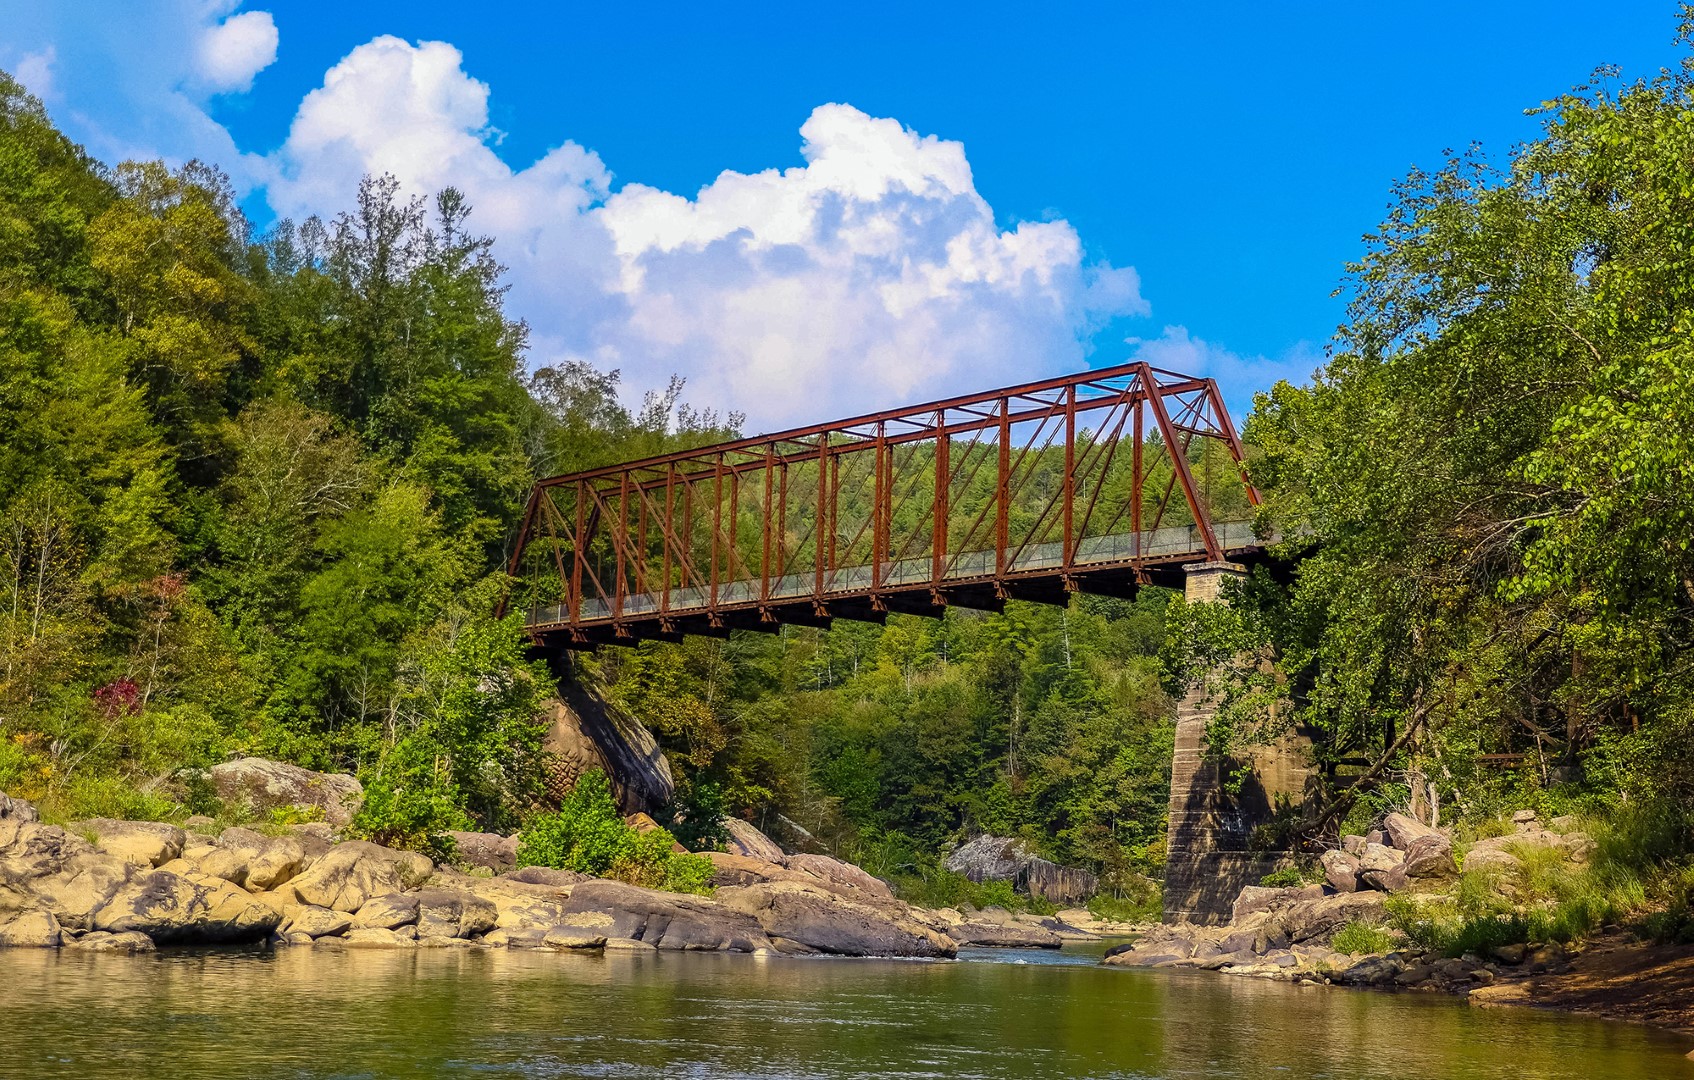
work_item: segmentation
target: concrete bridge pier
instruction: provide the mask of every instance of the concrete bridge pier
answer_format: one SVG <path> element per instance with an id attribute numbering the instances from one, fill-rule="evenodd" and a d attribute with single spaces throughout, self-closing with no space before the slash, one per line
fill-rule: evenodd
<path id="1" fill-rule="evenodd" d="M 1243 887 L 1257 884 L 1264 875 L 1294 864 L 1292 853 L 1250 850 L 1254 828 L 1272 821 L 1279 802 L 1299 803 L 1308 777 L 1309 742 L 1295 734 L 1257 752 L 1247 762 L 1251 769 L 1237 796 L 1228 795 L 1222 787 L 1220 763 L 1205 757 L 1205 732 L 1218 707 L 1203 687 L 1191 691 L 1178 705 L 1172 770 L 1167 841 L 1167 862 L 1163 901 L 1165 923 L 1227 923 L 1235 898 Z M 1187 566 L 1186 599 L 1191 603 L 1227 603 L 1224 582 L 1245 576 L 1245 567 L 1228 562 L 1209 562 Z M 1240 763 L 1226 760 L 1221 767 L 1232 770 Z"/>

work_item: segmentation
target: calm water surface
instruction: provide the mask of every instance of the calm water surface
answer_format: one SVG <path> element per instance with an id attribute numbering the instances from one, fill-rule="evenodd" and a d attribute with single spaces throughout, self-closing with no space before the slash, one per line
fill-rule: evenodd
<path id="1" fill-rule="evenodd" d="M 274 951 L 171 951 L 134 957 L 0 950 L 0 1077 L 333 1078 L 420 1077 L 534 1078 L 675 1076 L 696 1078 L 985 1077 L 1242 1078 L 1652 1080 L 1694 1076 L 1687 1040 L 1633 1026 L 1513 1010 L 1475 1010 L 1457 999 L 1301 987 L 1200 973 L 1147 972 L 1096 967 L 1097 950 L 1033 955 L 973 950 L 960 962 L 809 960 L 710 954 L 592 955 L 489 951 L 342 952 L 305 948 Z"/>

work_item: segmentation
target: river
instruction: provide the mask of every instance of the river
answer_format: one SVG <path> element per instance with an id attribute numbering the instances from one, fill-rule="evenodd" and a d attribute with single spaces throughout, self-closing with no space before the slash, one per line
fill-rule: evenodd
<path id="1" fill-rule="evenodd" d="M 813 1078 L 855 1077 L 1102 1077 L 1159 1080 L 1279 1077 L 1349 1080 L 1555 1080 L 1650 1080 L 1694 1075 L 1686 1039 L 1634 1026 L 1529 1011 L 1473 1009 L 1456 998 L 1296 986 L 1212 974 L 1100 968 L 1097 948 L 1032 954 L 972 950 L 957 962 L 803 959 L 717 954 L 581 954 L 494 950 L 333 951 L 325 949 L 163 951 L 138 957 L 0 949 L 0 1075 L 10 1080 L 44 1077 L 282 1078 L 473 1077 L 494 1080 L 566 1077 Z"/>

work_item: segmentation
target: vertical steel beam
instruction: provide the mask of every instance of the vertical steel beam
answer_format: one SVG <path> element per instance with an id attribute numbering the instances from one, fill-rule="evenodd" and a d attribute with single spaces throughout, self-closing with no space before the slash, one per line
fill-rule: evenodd
<path id="1" fill-rule="evenodd" d="M 670 609 L 673 568 L 673 543 L 667 541 L 663 546 L 663 580 L 660 612 L 669 615 Z M 677 534 L 670 520 L 674 512 L 674 484 L 676 469 L 674 462 L 668 464 L 665 481 L 664 526 L 668 538 Z"/>
<path id="2" fill-rule="evenodd" d="M 814 600 L 821 603 L 824 590 L 828 547 L 826 543 L 826 534 L 829 528 L 829 431 L 818 436 L 818 479 L 816 517 L 814 533 L 814 556 L 815 569 Z"/>
<path id="3" fill-rule="evenodd" d="M 935 483 L 932 510 L 932 586 L 939 589 L 946 571 L 950 509 L 951 468 L 950 463 L 950 442 L 945 423 L 945 408 L 936 413 L 937 436 L 934 453 Z"/>
<path id="4" fill-rule="evenodd" d="M 995 559 L 996 575 L 1004 575 L 1007 569 L 1007 553 L 1009 545 L 1010 453 L 1010 424 L 1009 419 L 1010 397 L 1002 397 L 999 402 L 1000 409 L 998 431 L 998 473 L 995 499 L 996 505 Z"/>
<path id="5" fill-rule="evenodd" d="M 1134 559 L 1142 556 L 1142 511 L 1144 475 L 1143 470 L 1143 416 L 1146 387 L 1143 382 L 1140 395 L 1136 398 L 1133 408 L 1133 430 L 1130 508 L 1131 526 L 1133 539 L 1132 552 Z"/>
<path id="6" fill-rule="evenodd" d="M 721 451 L 715 458 L 712 530 L 709 545 L 711 554 L 709 592 L 709 612 L 715 616 L 717 612 L 720 573 L 719 566 L 719 546 L 722 533 L 724 455 Z"/>
<path id="7" fill-rule="evenodd" d="M 760 602 L 768 604 L 770 598 L 772 571 L 773 521 L 773 500 L 775 476 L 775 442 L 768 446 L 764 472 L 765 484 L 762 520 L 763 524 L 762 540 Z"/>
<path id="8" fill-rule="evenodd" d="M 888 425 L 876 420 L 876 479 L 871 480 L 871 592 L 883 588 L 883 553 L 887 543 L 886 530 L 888 526 L 888 500 L 894 497 L 889 491 L 889 485 L 883 475 L 888 467 Z"/>
<path id="9" fill-rule="evenodd" d="M 625 549 L 628 539 L 627 516 L 629 476 L 627 472 L 620 475 L 619 507 L 617 527 L 618 531 L 617 541 L 615 545 L 615 577 L 614 594 L 612 598 L 612 611 L 614 620 L 622 619 L 626 586 L 626 562 Z"/>
<path id="10" fill-rule="evenodd" d="M 1075 548 L 1073 526 L 1075 478 L 1076 403 L 1077 389 L 1074 384 L 1067 388 L 1066 395 L 1064 466 L 1062 482 L 1062 518 L 1063 522 L 1062 555 L 1062 567 L 1068 571 L 1073 567 Z"/>
<path id="11" fill-rule="evenodd" d="M 570 592 L 571 602 L 571 618 L 570 623 L 573 629 L 579 625 L 582 605 L 582 578 L 585 555 L 584 551 L 585 505 L 587 501 L 585 481 L 579 481 L 576 486 L 575 527 L 572 539 L 573 555 L 572 579 Z"/>

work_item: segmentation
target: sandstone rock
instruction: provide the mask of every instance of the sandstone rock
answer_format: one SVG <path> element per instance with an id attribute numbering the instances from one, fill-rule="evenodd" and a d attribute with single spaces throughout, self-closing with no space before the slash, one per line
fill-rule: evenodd
<path id="1" fill-rule="evenodd" d="M 272 890 L 299 874 L 306 862 L 306 852 L 301 841 L 291 836 L 269 837 L 248 829 L 231 827 L 222 832 L 209 852 L 199 856 L 195 861 L 202 872 L 221 878 L 254 893 Z"/>
<path id="2" fill-rule="evenodd" d="M 1044 929 L 1029 926 L 966 922 L 949 927 L 947 933 L 961 946 L 999 947 L 1004 948 L 1061 948 L 1063 941 L 1059 935 Z"/>
<path id="3" fill-rule="evenodd" d="M 93 834 L 95 847 L 139 867 L 152 868 L 157 867 L 181 855 L 186 841 L 186 831 L 170 824 L 97 818 L 73 823 L 70 828 L 78 833 Z"/>
<path id="4" fill-rule="evenodd" d="M 417 935 L 420 940 L 428 938 L 468 938 L 482 934 L 495 928 L 498 914 L 495 904 L 466 890 L 430 888 L 417 893 L 418 912 Z"/>
<path id="5" fill-rule="evenodd" d="M 1368 957 L 1338 973 L 1336 980 L 1346 985 L 1390 985 L 1405 967 L 1397 958 L 1391 954 L 1383 957 Z"/>
<path id="6" fill-rule="evenodd" d="M 1385 911 L 1385 899 L 1380 893 L 1361 892 L 1298 900 L 1273 913 L 1275 922 L 1293 943 L 1327 943 L 1333 932 L 1352 921 L 1381 922 Z"/>
<path id="7" fill-rule="evenodd" d="M 1535 810 L 1523 809 L 1513 813 L 1512 820 L 1515 825 L 1522 826 L 1530 825 L 1537 821 L 1538 816 Z"/>
<path id="8" fill-rule="evenodd" d="M 40 909 L 0 913 L 0 946 L 53 948 L 61 945 L 61 926 L 51 912 Z"/>
<path id="9" fill-rule="evenodd" d="M 1521 867 L 1521 862 L 1514 854 L 1499 847 L 1485 846 L 1485 842 L 1480 842 L 1466 854 L 1463 863 L 1463 869 L 1468 872 L 1472 871 L 1487 870 L 1498 872 L 1509 872 Z"/>
<path id="10" fill-rule="evenodd" d="M 1320 859 L 1327 883 L 1333 888 L 1342 893 L 1350 893 L 1357 890 L 1358 882 L 1359 860 L 1355 855 L 1346 850 L 1330 850 L 1324 852 Z M 1349 837 L 1359 841 L 1358 846 L 1361 853 L 1364 849 L 1364 842 L 1361 837 Z"/>
<path id="11" fill-rule="evenodd" d="M 1457 875 L 1458 869 L 1453 859 L 1451 842 L 1448 837 L 1438 832 L 1431 832 L 1411 839 L 1405 846 L 1405 858 L 1403 869 L 1407 878 L 1422 879 L 1444 879 Z"/>
<path id="12" fill-rule="evenodd" d="M 1391 869 L 1371 869 L 1361 870 L 1358 876 L 1359 883 L 1365 888 L 1384 893 L 1391 893 L 1401 891 L 1409 887 L 1410 880 L 1403 866 L 1396 866 Z"/>
<path id="13" fill-rule="evenodd" d="M 403 890 L 427 878 L 433 866 L 428 858 L 416 853 L 399 851 L 362 841 L 352 841 L 338 845 L 298 876 L 288 882 L 303 902 L 346 912 L 356 912 L 369 898 Z"/>
<path id="14" fill-rule="evenodd" d="M 772 944 L 756 918 L 714 900 L 655 891 L 609 881 L 593 880 L 574 886 L 565 902 L 565 924 L 602 930 L 607 937 L 633 938 L 663 949 L 708 949 L 750 952 L 770 949 Z"/>
<path id="15" fill-rule="evenodd" d="M 1523 963 L 1528 949 L 1526 945 L 1520 943 L 1495 947 L 1490 951 L 1492 956 L 1503 964 L 1516 965 Z"/>
<path id="16" fill-rule="evenodd" d="M 138 868 L 113 855 L 93 851 L 79 841 L 84 851 L 60 862 L 56 872 L 28 879 L 27 887 L 67 930 L 89 930 L 94 928 L 94 917 L 130 879 Z"/>
<path id="17" fill-rule="evenodd" d="M 1417 964 L 1403 970 L 1393 977 L 1393 982 L 1399 985 L 1408 986 L 1419 984 L 1428 981 L 1434 973 L 1434 969 L 1430 966 L 1425 964 Z"/>
<path id="18" fill-rule="evenodd" d="M 333 826 L 323 822 L 292 823 L 284 828 L 302 845 L 308 863 L 314 861 L 330 851 L 341 839 Z"/>
<path id="19" fill-rule="evenodd" d="M 561 887 L 568 887 L 585 881 L 596 880 L 586 875 L 566 870 L 537 866 L 524 868 L 508 873 L 499 875 L 499 879 L 523 883 Z"/>
<path id="20" fill-rule="evenodd" d="M 894 895 L 888 884 L 873 876 L 857 866 L 823 855 L 801 853 L 787 857 L 787 862 L 790 869 L 809 875 L 833 887 L 866 893 L 872 896 L 893 900 Z"/>
<path id="21" fill-rule="evenodd" d="M 945 868 L 977 882 L 1004 881 L 1011 883 L 1015 890 L 1058 903 L 1068 903 L 1082 900 L 1098 891 L 1098 879 L 1087 871 L 1064 867 L 1037 856 L 1016 838 L 980 836 L 949 853 L 944 863 Z"/>
<path id="22" fill-rule="evenodd" d="M 243 758 L 213 766 L 210 771 L 210 778 L 219 798 L 232 805 L 241 806 L 258 813 L 284 808 L 322 811 L 324 820 L 333 825 L 342 826 L 350 822 L 364 795 L 358 780 L 349 775 L 319 773 L 293 765 L 260 758 Z"/>
<path id="23" fill-rule="evenodd" d="M 11 880 L 25 880 L 61 872 L 74 857 L 95 853 L 94 847 L 81 837 L 66 832 L 63 828 L 17 817 L 0 817 L 0 877 Z"/>
<path id="24" fill-rule="evenodd" d="M 1231 923 L 1239 923 L 1255 912 L 1263 911 L 1281 902 L 1295 898 L 1301 891 L 1301 887 L 1280 887 L 1246 886 L 1239 893 L 1232 907 Z"/>
<path id="25" fill-rule="evenodd" d="M 1365 850 L 1367 841 L 1364 836 L 1354 835 L 1346 835 L 1341 837 L 1340 850 L 1355 856 L 1362 855 Z"/>
<path id="26" fill-rule="evenodd" d="M 93 931 L 75 940 L 65 942 L 65 949 L 98 953 L 128 953 L 149 952 L 157 950 L 155 942 L 145 934 L 134 931 L 115 933 Z"/>
<path id="27" fill-rule="evenodd" d="M 504 836 L 493 833 L 451 831 L 447 835 L 454 841 L 456 853 L 459 861 L 471 866 L 487 868 L 498 873 L 516 868 L 518 840 L 516 836 Z"/>
<path id="28" fill-rule="evenodd" d="M 1403 851 L 1408 849 L 1411 842 L 1421 837 L 1440 835 L 1439 830 L 1426 826 L 1407 815 L 1391 812 L 1384 820 L 1384 829 L 1393 847 Z"/>
<path id="29" fill-rule="evenodd" d="M 1365 851 L 1358 859 L 1360 872 L 1371 870 L 1379 870 L 1386 871 L 1400 867 L 1403 862 L 1403 853 L 1392 847 L 1374 843 L 1368 843 Z"/>
<path id="30" fill-rule="evenodd" d="M 282 933 L 305 933 L 314 938 L 342 933 L 353 927 L 353 918 L 346 913 L 312 905 L 293 905 L 283 912 L 283 920 L 278 929 Z"/>
<path id="31" fill-rule="evenodd" d="M 1369 845 L 1386 845 L 1390 839 L 1384 831 L 1378 829 L 1368 831 L 1365 837 L 1367 849 Z"/>
<path id="32" fill-rule="evenodd" d="M 542 948 L 544 935 L 540 930 L 510 930 L 498 928 L 486 934 L 481 940 L 483 944 L 494 947 L 504 947 L 516 949 L 525 948 Z"/>
<path id="33" fill-rule="evenodd" d="M 585 928 L 566 926 L 557 926 L 547 931 L 542 938 L 542 946 L 549 948 L 564 950 L 599 949 L 603 947 L 607 940 L 606 935 Z"/>
<path id="34" fill-rule="evenodd" d="M 38 814 L 36 808 L 30 803 L 24 800 L 7 796 L 4 792 L 0 792 L 0 819 L 10 819 L 21 822 L 33 822 L 38 821 Z"/>
<path id="35" fill-rule="evenodd" d="M 604 944 L 604 949 L 609 952 L 657 952 L 657 947 L 646 942 L 628 938 L 607 938 Z"/>
<path id="36" fill-rule="evenodd" d="M 777 879 L 788 873 L 787 868 L 781 864 L 738 854 L 712 851 L 702 853 L 715 867 L 710 883 L 717 887 L 750 885 L 758 882 Z"/>
<path id="37" fill-rule="evenodd" d="M 821 888 L 790 882 L 769 882 L 719 891 L 717 897 L 725 907 L 755 917 L 763 930 L 776 944 L 791 943 L 799 950 L 858 956 L 953 957 L 958 950 L 954 938 L 918 919 L 912 909 L 897 901 L 854 900 Z"/>
<path id="38" fill-rule="evenodd" d="M 276 929 L 282 919 L 275 910 L 221 879 L 201 874 L 178 874 L 157 870 L 129 878 L 93 916 L 93 929 L 115 932 L 140 931 L 158 943 L 231 943 L 260 940 Z"/>
<path id="39" fill-rule="evenodd" d="M 728 853 L 779 865 L 785 864 L 787 857 L 781 848 L 750 823 L 736 817 L 723 817 L 722 824 L 728 834 L 726 849 Z"/>
<path id="40" fill-rule="evenodd" d="M 551 758 L 546 792 L 555 801 L 571 791 L 582 774 L 594 769 L 602 770 L 609 780 L 622 814 L 654 811 L 669 801 L 675 789 L 670 767 L 654 736 L 639 720 L 609 700 L 601 684 L 585 672 L 580 678 L 560 684 L 561 698 L 545 703 L 541 719 L 549 726 L 542 745 Z"/>
<path id="41" fill-rule="evenodd" d="M 386 929 L 391 930 L 416 923 L 418 916 L 418 900 L 416 896 L 399 893 L 390 893 L 369 899 L 357 909 L 353 921 L 353 927 L 361 929 Z"/>
<path id="42" fill-rule="evenodd" d="M 315 944 L 338 943 L 348 948 L 414 948 L 417 943 L 414 939 L 400 935 L 394 930 L 378 928 L 360 928 L 351 930 L 342 938 L 327 937 L 315 940 Z"/>

